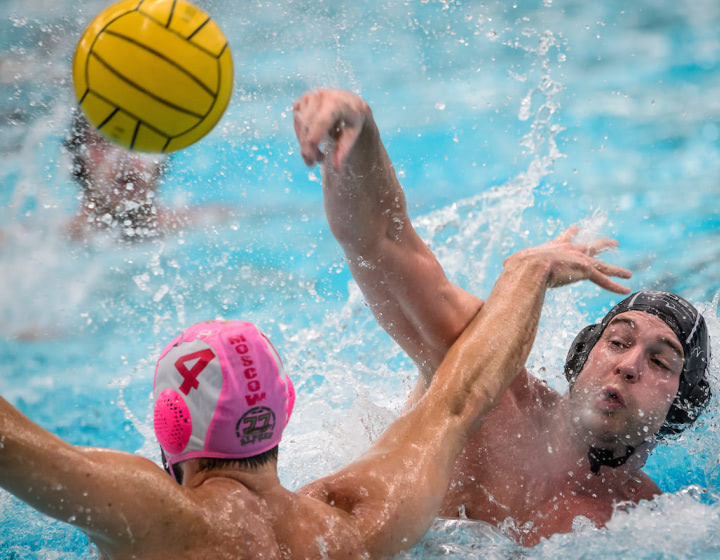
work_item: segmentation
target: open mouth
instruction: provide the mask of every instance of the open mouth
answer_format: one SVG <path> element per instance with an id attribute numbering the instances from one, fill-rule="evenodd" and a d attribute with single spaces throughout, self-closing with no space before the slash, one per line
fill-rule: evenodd
<path id="1" fill-rule="evenodd" d="M 611 386 L 609 386 L 604 388 L 602 392 L 600 401 L 607 407 L 613 409 L 619 409 L 625 407 L 625 403 L 624 399 L 619 390 Z"/>

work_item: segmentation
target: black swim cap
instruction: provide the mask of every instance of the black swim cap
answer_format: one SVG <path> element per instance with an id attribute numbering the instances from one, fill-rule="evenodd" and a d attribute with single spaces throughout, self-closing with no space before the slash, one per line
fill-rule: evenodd
<path id="1" fill-rule="evenodd" d="M 613 307 L 603 319 L 601 323 L 585 327 L 576 337 L 571 346 L 567 356 L 564 370 L 571 389 L 584 366 L 590 352 L 612 319 L 616 316 L 627 311 L 636 310 L 657 316 L 671 328 L 681 342 L 684 354 L 684 364 L 677 393 L 662 427 L 658 433 L 659 437 L 679 433 L 689 425 L 693 423 L 707 405 L 711 396 L 711 390 L 706 377 L 710 361 L 710 340 L 704 317 L 687 301 L 672 292 L 645 290 L 633 294 Z"/>

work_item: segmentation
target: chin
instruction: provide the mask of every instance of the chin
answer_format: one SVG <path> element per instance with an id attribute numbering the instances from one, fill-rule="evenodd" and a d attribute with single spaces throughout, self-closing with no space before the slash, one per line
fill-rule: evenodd
<path id="1" fill-rule="evenodd" d="M 645 422 L 640 423 L 638 418 L 633 418 L 625 409 L 612 414 L 607 414 L 587 404 L 585 406 L 576 408 L 572 414 L 572 425 L 578 438 L 588 445 L 603 448 L 612 448 L 619 445 L 636 447 L 653 439 L 652 434 L 659 430 L 662 422 L 654 419 L 658 416 L 646 417 Z"/>
<path id="2" fill-rule="evenodd" d="M 588 430 L 588 431 L 584 440 L 587 445 L 602 448 L 611 448 L 622 442 L 622 436 L 623 435 L 608 431 L 602 431 L 595 429 L 597 430 Z"/>
<path id="3" fill-rule="evenodd" d="M 595 426 L 593 427 L 586 427 L 586 436 L 584 439 L 587 444 L 597 447 L 609 449 L 618 446 L 630 446 L 636 448 L 645 443 L 653 440 L 652 434 L 655 432 L 645 432 L 640 429 L 635 428 L 629 429 L 626 426 L 618 429 L 612 429 L 608 426 Z"/>
<path id="4" fill-rule="evenodd" d="M 632 438 L 628 439 L 628 433 L 626 424 L 620 419 L 599 414 L 588 418 L 589 414 L 583 420 L 575 425 L 575 431 L 579 438 L 587 445 L 602 448 L 612 448 L 620 444 L 629 445 L 634 445 Z"/>

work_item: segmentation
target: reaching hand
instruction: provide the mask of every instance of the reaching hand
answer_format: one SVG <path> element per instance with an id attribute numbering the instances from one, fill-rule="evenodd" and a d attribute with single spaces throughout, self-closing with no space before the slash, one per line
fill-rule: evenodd
<path id="1" fill-rule="evenodd" d="M 577 226 L 572 226 L 553 240 L 544 244 L 517 252 L 506 259 L 505 266 L 512 266 L 516 263 L 529 262 L 529 261 L 546 263 L 549 267 L 547 282 L 549 288 L 562 286 L 586 279 L 607 290 L 621 294 L 629 293 L 630 289 L 612 280 L 611 277 L 629 279 L 632 273 L 627 269 L 598 260 L 595 256 L 604 250 L 617 247 L 618 241 L 607 238 L 601 238 L 588 243 L 573 243 L 572 239 L 579 229 Z"/>
<path id="2" fill-rule="evenodd" d="M 294 127 L 300 146 L 302 156 L 307 166 L 324 161 L 325 155 L 319 147 L 326 142 L 334 169 L 338 171 L 357 139 L 366 120 L 371 117 L 371 111 L 366 102 L 359 97 L 347 91 L 329 90 L 320 89 L 306 94 L 294 103 Z"/>

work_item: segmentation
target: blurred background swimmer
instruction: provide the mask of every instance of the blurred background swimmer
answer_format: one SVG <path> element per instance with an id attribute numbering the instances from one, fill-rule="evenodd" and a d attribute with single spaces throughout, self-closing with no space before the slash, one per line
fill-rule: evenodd
<path id="1" fill-rule="evenodd" d="M 158 185 L 167 164 L 165 156 L 132 152 L 114 144 L 92 128 L 80 111 L 74 109 L 70 131 L 64 143 L 72 159 L 72 175 L 81 189 L 80 207 L 77 214 L 68 225 L 68 232 L 75 241 L 85 239 L 91 231 L 115 231 L 124 239 L 138 239 L 156 236 L 179 224 L 177 215 L 156 205 Z"/>
<path id="2" fill-rule="evenodd" d="M 107 284 L 108 267 L 99 267 L 71 286 L 62 285 L 63 297 L 54 301 L 41 278 L 26 274 L 20 263 L 31 261 L 41 262 L 44 269 L 53 270 L 51 274 L 58 283 L 77 262 L 100 249 L 118 249 L 153 241 L 163 244 L 169 237 L 178 238 L 180 243 L 185 232 L 211 227 L 236 218 L 248 218 L 240 205 L 190 201 L 192 193 L 183 192 L 180 197 L 161 192 L 170 168 L 171 156 L 143 153 L 122 148 L 106 138 L 90 125 L 79 110 L 72 109 L 68 129 L 60 138 L 63 144 L 49 158 L 64 150 L 65 159 L 58 157 L 59 168 L 68 170 L 72 183 L 67 180 L 63 186 L 78 185 L 76 208 L 70 196 L 65 196 L 68 205 L 58 203 L 51 192 L 27 182 L 27 195 L 35 209 L 41 208 L 43 213 L 28 211 L 24 220 L 0 224 L 0 254 L 7 264 L 3 282 L 27 306 L 5 325 L 5 334 L 24 341 L 55 339 L 72 330 L 78 305 Z M 151 290 L 151 284 L 131 266 L 131 257 L 116 269 L 119 276 L 144 290 Z M 166 292 L 163 284 L 153 292 L 160 299 Z M 68 211 L 59 211 L 65 205 Z"/>
<path id="3" fill-rule="evenodd" d="M 137 241 L 161 236 L 176 232 L 183 227 L 207 220 L 227 219 L 227 212 L 219 206 L 206 206 L 202 208 L 170 209 L 158 202 L 159 189 L 166 170 L 169 164 L 167 156 L 160 154 L 149 154 L 128 150 L 115 144 L 103 136 L 90 125 L 80 111 L 74 109 L 71 127 L 64 145 L 72 159 L 72 176 L 81 189 L 80 207 L 67 226 L 67 232 L 74 241 L 84 241 L 90 234 L 100 231 L 110 232 L 122 241 Z"/>

